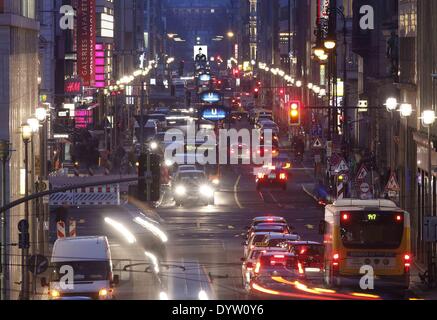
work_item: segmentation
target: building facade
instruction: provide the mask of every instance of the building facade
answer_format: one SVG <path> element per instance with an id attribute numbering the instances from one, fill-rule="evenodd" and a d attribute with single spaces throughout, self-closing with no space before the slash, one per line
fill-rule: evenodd
<path id="1" fill-rule="evenodd" d="M 26 174 L 24 166 L 24 144 L 21 137 L 21 126 L 33 115 L 38 104 L 38 40 L 39 24 L 36 19 L 36 1 L 32 0 L 23 1 L 4 0 L 0 2 L 0 37 L 1 81 L 0 117 L 1 121 L 0 130 L 0 138 L 10 141 L 13 149 L 7 172 L 7 200 L 12 201 L 23 196 L 25 190 L 24 185 Z M 16 299 L 20 292 L 20 286 L 16 284 L 21 282 L 21 264 L 20 251 L 16 246 L 7 247 L 8 262 L 7 279 L 7 298 Z M 9 211 L 7 215 L 8 231 L 7 243 L 18 243 L 17 223 L 24 218 L 24 206 L 19 206 Z M 36 217 L 31 216 L 31 220 Z"/>

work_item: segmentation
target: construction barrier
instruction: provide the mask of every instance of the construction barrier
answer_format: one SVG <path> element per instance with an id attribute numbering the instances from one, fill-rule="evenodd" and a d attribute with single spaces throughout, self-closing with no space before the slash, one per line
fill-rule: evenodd
<path id="1" fill-rule="evenodd" d="M 57 224 L 57 238 L 60 239 L 65 238 L 66 236 L 65 226 L 65 222 L 63 221 L 58 221 Z"/>
<path id="2" fill-rule="evenodd" d="M 77 237 L 77 224 L 75 220 L 70 220 L 69 223 L 69 237 Z"/>
<path id="3" fill-rule="evenodd" d="M 50 206 L 85 206 L 108 205 L 120 205 L 120 190 L 119 185 L 110 185 L 106 186 L 96 187 L 83 188 L 68 192 L 54 194 L 50 196 Z"/>

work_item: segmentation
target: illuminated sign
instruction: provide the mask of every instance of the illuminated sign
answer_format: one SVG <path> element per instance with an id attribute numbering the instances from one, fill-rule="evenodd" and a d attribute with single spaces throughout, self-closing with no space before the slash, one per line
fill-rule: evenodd
<path id="1" fill-rule="evenodd" d="M 376 221 L 377 219 L 377 214 L 368 214 L 368 220 L 371 221 Z"/>
<path id="2" fill-rule="evenodd" d="M 64 89 L 65 93 L 74 94 L 80 94 L 82 91 L 81 81 L 79 80 L 66 80 L 65 82 Z"/>
<path id="3" fill-rule="evenodd" d="M 220 93 L 212 91 L 206 91 L 200 95 L 200 99 L 204 102 L 214 104 L 212 103 L 217 103 L 221 101 L 222 99 L 222 97 Z"/>
<path id="4" fill-rule="evenodd" d="M 200 74 L 199 80 L 202 81 L 206 82 L 211 80 L 211 76 L 208 74 L 202 74 L 201 76 Z"/>
<path id="5" fill-rule="evenodd" d="M 86 128 L 93 123 L 93 111 L 91 110 L 82 109 L 80 110 L 76 110 L 75 113 L 75 127 L 78 128 Z"/>
<path id="6" fill-rule="evenodd" d="M 207 62 L 208 58 L 208 46 L 204 46 L 198 45 L 196 46 L 194 46 L 194 60 L 196 61 L 203 62 Z"/>
<path id="7" fill-rule="evenodd" d="M 84 86 L 94 86 L 95 80 L 95 58 L 96 36 L 96 0 L 78 0 L 77 27 L 77 64 L 78 74 L 82 81 Z"/>
<path id="8" fill-rule="evenodd" d="M 216 107 L 208 107 L 204 108 L 201 112 L 201 116 L 204 120 L 215 121 L 221 121 L 226 119 L 228 115 L 228 113 L 227 109 L 223 106 L 218 106 Z"/>
<path id="9" fill-rule="evenodd" d="M 96 67 L 95 74 L 95 86 L 98 88 L 104 88 L 105 86 L 105 48 L 103 44 L 96 44 L 95 49 L 95 61 Z"/>

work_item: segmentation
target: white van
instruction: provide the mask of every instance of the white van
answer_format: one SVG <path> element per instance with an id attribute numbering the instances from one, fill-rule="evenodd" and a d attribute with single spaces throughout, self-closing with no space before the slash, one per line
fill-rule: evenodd
<path id="1" fill-rule="evenodd" d="M 114 287 L 119 281 L 119 277 L 113 275 L 111 254 L 109 244 L 107 238 L 103 236 L 87 237 L 66 238 L 57 240 L 54 245 L 52 254 L 51 263 L 52 270 L 48 284 L 45 278 L 41 279 L 42 286 L 48 286 L 49 294 L 49 299 L 57 300 L 77 298 L 84 298 L 96 300 L 110 300 L 114 298 Z"/>

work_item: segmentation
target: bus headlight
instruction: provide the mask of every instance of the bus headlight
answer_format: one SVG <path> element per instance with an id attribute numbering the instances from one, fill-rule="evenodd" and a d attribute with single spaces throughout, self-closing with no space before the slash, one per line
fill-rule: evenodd
<path id="1" fill-rule="evenodd" d="M 177 196 L 182 196 L 186 195 L 187 190 L 186 190 L 185 186 L 181 185 L 180 185 L 176 187 L 175 192 Z"/>
<path id="2" fill-rule="evenodd" d="M 199 191 L 201 195 L 205 197 L 210 198 L 214 196 L 214 189 L 207 185 L 204 185 L 200 187 Z"/>

